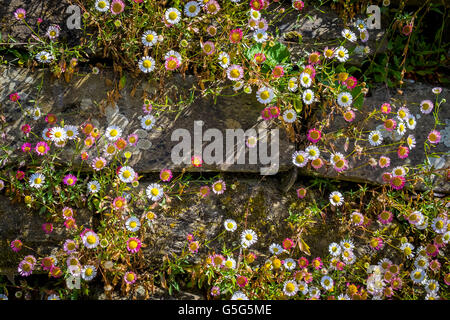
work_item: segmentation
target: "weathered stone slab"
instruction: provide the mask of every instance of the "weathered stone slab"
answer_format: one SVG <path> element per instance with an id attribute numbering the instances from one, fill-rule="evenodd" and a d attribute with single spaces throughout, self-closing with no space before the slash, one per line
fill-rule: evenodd
<path id="1" fill-rule="evenodd" d="M 251 163 L 248 155 L 249 149 L 243 144 L 246 154 L 245 163 L 226 164 L 227 152 L 227 129 L 241 129 L 245 131 L 252 128 L 256 130 L 257 137 L 263 138 L 266 132 L 269 136 L 267 155 L 271 157 L 271 138 L 276 136 L 273 130 L 279 128 L 276 122 L 269 123 L 262 120 L 261 113 L 264 106 L 257 102 L 254 93 L 237 95 L 232 90 L 223 93 L 227 96 L 219 96 L 215 103 L 213 97 L 198 98 L 184 109 L 176 109 L 172 106 L 154 107 L 153 115 L 158 114 L 155 126 L 150 130 L 143 130 L 140 121 L 145 114 L 142 109 L 144 95 L 151 97 L 156 90 L 151 83 L 143 81 L 134 88 L 138 80 L 129 78 L 125 87 L 120 92 L 121 97 L 115 104 L 108 104 L 106 100 L 107 92 L 113 89 L 108 83 L 108 79 L 114 79 L 112 72 L 104 70 L 98 75 L 90 74 L 74 77 L 69 84 L 59 80 L 53 80 L 43 71 L 31 73 L 24 69 L 6 68 L 0 69 L 1 81 L 6 84 L 0 91 L 8 125 L 5 130 L 6 141 L 17 149 L 22 145 L 18 138 L 23 136 L 19 128 L 25 123 L 29 123 L 34 131 L 40 136 L 42 131 L 47 125 L 43 119 L 47 113 L 53 113 L 67 124 L 79 126 L 89 121 L 98 127 L 103 134 L 109 125 L 117 125 L 123 129 L 123 137 L 136 132 L 140 138 L 137 146 L 129 149 L 133 154 L 130 164 L 141 173 L 157 171 L 166 168 L 180 171 L 190 165 L 191 156 L 198 155 L 194 143 L 194 121 L 203 121 L 203 133 L 208 129 L 217 129 L 223 136 L 223 158 L 216 164 L 206 164 L 200 169 L 208 171 L 260 172 L 261 167 L 267 167 L 271 164 L 262 163 L 260 153 L 255 162 Z M 171 156 L 172 149 L 182 140 L 170 138 L 176 129 L 186 129 L 189 133 L 191 155 L 187 157 L 187 163 L 178 164 L 173 162 Z M 279 172 L 291 168 L 291 156 L 294 148 L 288 139 L 284 130 L 279 130 L 279 148 L 274 148 L 273 165 L 278 159 L 275 152 L 279 152 Z M 21 116 L 20 106 L 7 100 L 11 92 L 19 92 L 24 108 L 31 106 L 29 100 L 36 100 L 44 116 L 36 121 L 28 117 Z M 170 96 L 186 91 L 192 83 L 192 78 L 183 79 L 175 76 L 171 89 L 166 92 Z M 38 97 L 36 88 L 41 81 L 41 77 L 44 77 L 42 91 Z M 203 150 L 209 143 L 205 137 L 200 142 Z M 86 149 L 92 155 L 98 156 L 96 148 Z M 67 152 L 67 161 L 73 155 Z M 263 130 L 260 135 L 258 129 Z"/>
<path id="2" fill-rule="evenodd" d="M 353 153 L 348 159 L 350 169 L 339 174 L 331 167 L 323 167 L 317 171 L 312 168 L 305 170 L 309 172 L 315 172 L 322 176 L 360 182 L 383 183 L 382 174 L 387 171 L 391 171 L 395 167 L 403 165 L 410 168 L 423 165 L 426 159 L 424 151 L 424 143 L 427 139 L 428 135 L 433 128 L 441 132 L 441 141 L 428 153 L 437 153 L 437 158 L 429 157 L 431 164 L 443 177 L 435 175 L 431 178 L 436 192 L 450 192 L 450 185 L 447 171 L 450 167 L 450 159 L 449 155 L 450 149 L 450 111 L 449 107 L 450 99 L 450 91 L 445 87 L 439 97 L 447 100 L 440 107 L 439 118 L 441 123 L 435 127 L 435 120 L 433 113 L 427 114 L 420 113 L 420 103 L 424 100 L 430 100 L 435 103 L 435 95 L 431 91 L 434 86 L 421 83 L 408 83 L 402 90 L 402 94 L 395 90 L 382 87 L 375 88 L 366 96 L 362 112 L 356 112 L 356 117 L 352 124 L 359 125 L 364 122 L 364 132 L 368 133 L 362 136 L 365 141 L 360 140 L 355 143 L 355 139 L 349 139 L 346 144 L 346 137 L 341 137 L 332 141 L 336 151 L 346 155 Z M 398 135 L 393 136 L 383 128 L 383 121 L 372 119 L 366 122 L 365 121 L 368 114 L 375 109 L 379 109 L 384 102 L 391 103 L 393 112 L 397 112 L 399 108 L 403 106 L 407 107 L 416 118 L 417 123 L 414 131 L 407 128 L 404 138 L 411 134 L 416 138 L 416 147 L 412 149 L 406 159 L 400 159 L 396 152 L 398 145 L 393 148 L 386 145 L 399 141 Z M 373 154 L 359 156 L 355 151 L 356 145 L 365 149 L 371 147 L 367 140 L 370 130 L 380 129 L 384 135 L 383 146 L 372 150 Z M 347 128 L 349 123 L 344 120 L 343 116 L 335 111 L 332 115 L 330 127 L 324 130 L 325 134 Z M 377 160 L 383 155 L 390 157 L 391 163 L 388 168 L 372 167 L 367 163 L 371 157 Z M 424 189 L 424 184 L 418 184 L 415 188 Z M 394 118 L 398 122 L 396 116 L 391 114 L 389 118 Z M 323 156 L 328 161 L 329 153 Z M 344 149 L 347 144 L 349 149 Z M 309 144 L 307 140 L 305 146 Z"/>
<path id="3" fill-rule="evenodd" d="M 66 239 L 70 239 L 74 236 L 63 225 L 62 214 L 57 223 L 53 223 L 54 230 L 49 234 L 46 234 L 41 226 L 48 221 L 45 216 L 41 216 L 36 212 L 19 203 L 12 203 L 5 195 L 0 195 L 0 273 L 7 273 L 13 271 L 17 271 L 17 263 L 26 255 L 31 254 L 37 257 L 44 257 L 51 254 L 58 248 L 60 249 Z M 75 217 L 78 228 L 82 226 L 92 229 L 92 214 L 85 209 L 75 209 Z M 10 248 L 10 242 L 16 239 L 23 241 L 23 249 L 17 253 Z"/>

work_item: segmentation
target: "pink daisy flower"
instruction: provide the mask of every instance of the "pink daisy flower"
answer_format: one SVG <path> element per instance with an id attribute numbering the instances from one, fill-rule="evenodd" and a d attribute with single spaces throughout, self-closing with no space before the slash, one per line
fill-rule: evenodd
<path id="1" fill-rule="evenodd" d="M 390 113 L 392 109 L 390 104 L 388 103 L 383 103 L 381 107 L 381 112 L 385 114 L 389 114 Z"/>
<path id="2" fill-rule="evenodd" d="M 212 186 L 212 189 L 215 194 L 223 194 L 226 189 L 226 185 L 224 181 L 223 180 L 219 180 L 215 182 L 214 182 Z"/>
<path id="3" fill-rule="evenodd" d="M 194 236 L 192 236 L 194 235 L 189 233 L 186 238 L 188 242 L 191 242 L 195 240 Z"/>
<path id="4" fill-rule="evenodd" d="M 391 132 L 392 131 L 396 128 L 397 124 L 397 122 L 393 119 L 387 119 L 384 123 L 384 127 L 386 130 Z"/>
<path id="5" fill-rule="evenodd" d="M 214 286 L 212 287 L 210 292 L 211 296 L 215 296 L 213 297 L 220 295 L 220 288 L 218 286 Z"/>
<path id="6" fill-rule="evenodd" d="M 126 208 L 127 201 L 126 200 L 124 197 L 116 197 L 113 202 L 113 208 L 116 210 L 122 210 Z"/>
<path id="7" fill-rule="evenodd" d="M 232 29 L 230 32 L 229 39 L 231 43 L 238 43 L 242 40 L 243 34 L 242 30 L 239 28 L 235 29 Z"/>
<path id="8" fill-rule="evenodd" d="M 397 190 L 399 190 L 403 188 L 405 184 L 406 180 L 403 176 L 396 176 L 391 178 L 390 183 L 391 187 Z"/>
<path id="9" fill-rule="evenodd" d="M 74 252 L 78 249 L 78 246 L 76 242 L 72 240 L 68 239 L 65 242 L 63 247 L 65 252 L 69 253 L 70 254 Z"/>
<path id="10" fill-rule="evenodd" d="M 143 104 L 143 112 L 147 114 L 151 113 L 152 109 L 152 104 L 148 103 L 150 104 Z"/>
<path id="11" fill-rule="evenodd" d="M 125 273 L 124 277 L 124 281 L 128 284 L 134 284 L 136 282 L 137 276 L 134 272 L 130 271 L 129 271 Z"/>
<path id="12" fill-rule="evenodd" d="M 167 169 L 163 169 L 162 171 L 161 169 L 160 175 L 160 179 L 165 182 L 169 182 L 172 179 L 173 175 L 171 170 Z"/>
<path id="13" fill-rule="evenodd" d="M 138 135 L 136 134 L 130 134 L 127 138 L 128 143 L 132 146 L 135 146 L 137 143 L 139 139 Z"/>
<path id="14" fill-rule="evenodd" d="M 33 271 L 33 265 L 29 262 L 25 260 L 24 260 L 20 262 L 18 266 L 18 271 L 20 275 L 25 277 L 31 275 Z"/>
<path id="15" fill-rule="evenodd" d="M 388 183 L 390 182 L 392 178 L 392 174 L 390 172 L 386 172 L 382 174 L 382 179 L 383 181 Z"/>
<path id="16" fill-rule="evenodd" d="M 191 162 L 194 167 L 202 167 L 202 162 L 203 164 L 202 158 L 199 156 L 195 156 L 197 155 L 193 156 L 192 155 Z"/>
<path id="17" fill-rule="evenodd" d="M 70 186 L 76 185 L 75 184 L 77 180 L 77 177 L 71 174 L 69 174 L 65 176 L 63 180 L 63 183 Z"/>
<path id="18" fill-rule="evenodd" d="M 53 124 L 57 122 L 57 119 L 55 115 L 53 114 L 47 114 L 46 118 L 45 116 L 45 121 L 50 124 Z"/>
<path id="19" fill-rule="evenodd" d="M 69 218 L 65 220 L 64 225 L 66 228 L 67 229 L 75 229 L 77 226 L 74 218 Z"/>
<path id="20" fill-rule="evenodd" d="M 50 271 L 54 266 L 55 261 L 53 257 L 49 256 L 51 257 L 46 257 L 42 259 L 41 263 L 41 267 L 46 271 Z"/>
<path id="21" fill-rule="evenodd" d="M 203 43 L 202 44 L 201 46 L 203 51 L 206 55 L 210 55 L 214 53 L 215 51 L 215 45 L 214 43 L 210 41 L 207 41 Z"/>
<path id="22" fill-rule="evenodd" d="M 271 108 L 267 107 L 263 109 L 261 113 L 262 118 L 267 121 L 268 120 L 272 119 L 271 112 L 270 113 L 270 109 Z"/>
<path id="23" fill-rule="evenodd" d="M 389 224 L 393 220 L 393 216 L 392 212 L 385 210 L 378 215 L 378 219 L 381 223 L 385 224 Z"/>
<path id="24" fill-rule="evenodd" d="M 405 24 L 407 25 L 403 26 L 402 30 L 402 34 L 406 36 L 410 35 L 412 31 L 413 27 L 413 25 L 411 24 Z"/>
<path id="25" fill-rule="evenodd" d="M 400 159 L 404 159 L 408 157 L 409 153 L 409 148 L 405 146 L 399 146 L 398 151 L 397 149 L 397 154 Z"/>
<path id="26" fill-rule="evenodd" d="M 316 71 L 313 65 L 310 64 L 305 67 L 304 72 L 309 74 L 310 75 L 312 79 L 314 79 L 316 74 Z"/>
<path id="27" fill-rule="evenodd" d="M 378 237 L 374 237 L 370 240 L 369 244 L 371 248 L 378 251 L 378 250 L 382 249 L 384 244 L 382 239 Z"/>
<path id="28" fill-rule="evenodd" d="M 296 190 L 298 198 L 302 199 L 306 196 L 307 190 L 304 188 L 300 188 Z"/>
<path id="29" fill-rule="evenodd" d="M 355 112 L 353 110 L 349 109 L 347 109 L 343 115 L 345 121 L 350 122 L 352 122 L 355 118 Z"/>
<path id="30" fill-rule="evenodd" d="M 38 155 L 46 155 L 49 150 L 50 149 L 47 143 L 43 141 L 36 143 L 36 145 L 35 150 Z"/>
<path id="31" fill-rule="evenodd" d="M 21 130 L 26 136 L 31 130 L 31 128 L 29 124 L 24 124 L 26 125 L 21 126 Z"/>
<path id="32" fill-rule="evenodd" d="M 311 161 L 311 165 L 314 169 L 318 170 L 319 169 L 324 165 L 324 162 L 320 157 Z"/>
<path id="33" fill-rule="evenodd" d="M 432 130 L 429 134 L 427 138 L 430 143 L 434 144 L 438 144 L 440 142 L 441 136 L 440 132 L 436 130 Z"/>
<path id="34" fill-rule="evenodd" d="M 113 0 L 110 7 L 110 10 L 113 15 L 117 15 L 123 12 L 125 7 L 125 3 L 120 0 Z"/>
<path id="35" fill-rule="evenodd" d="M 250 0 L 250 6 L 253 10 L 257 11 L 261 11 L 259 10 L 263 9 L 264 4 L 263 0 Z"/>
<path id="36" fill-rule="evenodd" d="M 199 249 L 199 242 L 197 241 L 191 241 L 188 246 L 189 247 L 189 251 L 192 253 L 197 253 Z"/>
<path id="37" fill-rule="evenodd" d="M 46 234 L 50 234 L 53 230 L 53 224 L 51 223 L 44 223 L 42 226 L 42 228 Z"/>
<path id="38" fill-rule="evenodd" d="M 312 260 L 311 264 L 316 270 L 320 270 L 323 266 L 323 263 L 320 257 L 316 257 L 316 258 Z"/>
<path id="39" fill-rule="evenodd" d="M 269 109 L 271 117 L 272 118 L 277 118 L 280 114 L 280 108 L 276 106 L 273 106 L 269 107 Z"/>
<path id="40" fill-rule="evenodd" d="M 307 134 L 307 138 L 310 142 L 315 143 L 317 143 L 321 138 L 321 130 L 320 130 L 313 128 L 314 129 L 310 129 Z"/>
<path id="41" fill-rule="evenodd" d="M 176 57 L 172 56 L 165 60 L 165 66 L 166 70 L 173 71 L 177 69 L 180 65 L 180 63 L 178 59 Z"/>
<path id="42" fill-rule="evenodd" d="M 282 66 L 278 65 L 277 67 L 276 65 L 272 71 L 272 75 L 274 78 L 278 78 L 283 77 L 284 73 L 284 68 Z"/>
<path id="43" fill-rule="evenodd" d="M 13 240 L 10 244 L 10 248 L 11 247 L 13 251 L 18 252 L 22 249 L 23 245 L 22 241 L 19 240 L 19 239 L 15 239 L 17 240 Z"/>
<path id="44" fill-rule="evenodd" d="M 308 259 L 304 257 L 302 257 L 298 259 L 298 264 L 299 268 L 304 269 L 302 268 L 307 268 L 309 264 L 309 263 Z"/>
<path id="45" fill-rule="evenodd" d="M 300 0 L 294 0 L 292 3 L 293 8 L 299 11 L 301 11 L 304 7 L 304 2 Z"/>
<path id="46" fill-rule="evenodd" d="M 210 191 L 210 188 L 207 186 L 202 186 L 200 189 L 199 193 L 202 198 L 203 198 L 209 195 Z"/>
<path id="47" fill-rule="evenodd" d="M 390 158 L 385 156 L 380 156 L 378 163 L 380 167 L 381 168 L 385 168 L 390 166 Z"/>
<path id="48" fill-rule="evenodd" d="M 425 100 L 421 102 L 420 107 L 420 111 L 424 114 L 429 114 L 432 110 L 434 106 L 432 101 L 428 100 Z"/>
<path id="49" fill-rule="evenodd" d="M 18 170 L 16 173 L 16 177 L 18 180 L 22 180 L 25 176 L 25 172 Z M 1 187 L 0 189 L 1 191 Z"/>
<path id="50" fill-rule="evenodd" d="M 141 241 L 137 238 L 132 237 L 128 239 L 127 244 L 127 250 L 132 253 L 137 253 L 140 249 L 142 245 Z"/>
<path id="51" fill-rule="evenodd" d="M 26 17 L 26 13 L 25 9 L 21 8 L 17 9 L 14 13 L 15 18 L 18 20 L 24 20 Z"/>
<path id="52" fill-rule="evenodd" d="M 107 163 L 105 158 L 101 157 L 97 157 L 92 160 L 92 166 L 94 170 L 98 171 L 102 170 L 105 167 Z"/>
<path id="53" fill-rule="evenodd" d="M 240 288 L 241 286 L 241 288 L 246 286 L 248 282 L 248 281 L 247 277 L 241 275 L 237 275 L 236 279 L 236 283 L 237 283 Z"/>
<path id="54" fill-rule="evenodd" d="M 294 244 L 292 240 L 289 238 L 287 238 L 283 240 L 282 245 L 285 250 L 288 250 L 292 248 Z"/>
<path id="55" fill-rule="evenodd" d="M 21 150 L 25 153 L 30 152 L 32 147 L 31 143 L 27 143 L 29 142 L 25 143 L 21 146 Z"/>
<path id="56" fill-rule="evenodd" d="M 81 159 L 84 160 L 88 160 L 89 156 L 87 152 L 83 152 L 81 155 Z"/>
<path id="57" fill-rule="evenodd" d="M 358 82 L 356 78 L 352 76 L 349 76 L 344 82 L 344 83 L 347 87 L 350 90 L 354 89 L 356 87 L 357 83 Z"/>
<path id="58" fill-rule="evenodd" d="M 258 63 L 256 64 L 261 64 L 265 62 L 266 58 L 266 57 L 264 53 L 255 53 L 253 58 L 254 62 Z"/>

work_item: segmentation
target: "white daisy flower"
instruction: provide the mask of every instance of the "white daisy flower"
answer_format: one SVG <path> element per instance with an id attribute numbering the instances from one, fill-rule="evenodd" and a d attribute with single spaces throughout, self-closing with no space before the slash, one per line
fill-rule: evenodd
<path id="1" fill-rule="evenodd" d="M 413 115 L 409 115 L 406 120 L 407 127 L 411 130 L 414 130 L 416 126 L 416 120 L 414 116 Z"/>
<path id="2" fill-rule="evenodd" d="M 400 250 L 405 254 L 407 258 L 413 258 L 414 256 L 414 251 L 413 253 L 414 247 L 411 243 L 405 242 L 400 246 Z"/>
<path id="3" fill-rule="evenodd" d="M 179 10 L 175 8 L 168 8 L 165 13 L 165 17 L 166 21 L 170 24 L 177 24 L 181 19 L 181 14 Z"/>
<path id="4" fill-rule="evenodd" d="M 335 191 L 331 193 L 329 197 L 330 203 L 334 206 L 340 206 L 344 203 L 344 199 L 342 194 L 340 192 L 336 191 Z"/>
<path id="5" fill-rule="evenodd" d="M 287 296 L 293 296 L 297 294 L 298 290 L 298 286 L 295 280 L 287 280 L 284 284 L 283 289 L 283 293 Z"/>
<path id="6" fill-rule="evenodd" d="M 409 108 L 403 107 L 399 109 L 397 113 L 397 118 L 401 121 L 406 121 L 410 114 Z"/>
<path id="7" fill-rule="evenodd" d="M 334 284 L 334 282 L 332 278 L 326 275 L 321 278 L 321 284 L 324 289 L 327 290 L 327 291 L 332 289 Z"/>
<path id="8" fill-rule="evenodd" d="M 351 42 L 355 42 L 357 38 L 356 37 L 355 33 L 354 33 L 348 29 L 344 29 L 341 34 L 342 34 L 342 36 Z"/>
<path id="9" fill-rule="evenodd" d="M 122 130 L 120 127 L 113 125 L 111 126 L 110 126 L 106 129 L 105 136 L 108 140 L 114 142 L 119 139 L 122 134 Z"/>
<path id="10" fill-rule="evenodd" d="M 224 52 L 221 52 L 218 57 L 219 65 L 223 68 L 227 68 L 229 66 L 230 58 L 228 54 Z"/>
<path id="11" fill-rule="evenodd" d="M 401 136 L 403 136 L 405 134 L 406 130 L 406 126 L 404 122 L 402 121 L 400 121 L 397 126 L 396 132 Z"/>
<path id="12" fill-rule="evenodd" d="M 427 256 L 421 256 L 421 255 L 417 257 L 416 258 L 414 262 L 414 266 L 417 268 L 426 270 L 427 269 L 429 265 L 429 261 Z"/>
<path id="13" fill-rule="evenodd" d="M 131 183 L 135 178 L 135 174 L 136 176 L 134 169 L 128 166 L 123 166 L 119 171 L 118 175 L 120 180 L 125 183 Z"/>
<path id="14" fill-rule="evenodd" d="M 293 159 L 293 164 L 299 167 L 303 167 L 307 164 L 308 160 L 308 155 L 306 152 L 302 151 L 295 151 L 292 157 Z"/>
<path id="15" fill-rule="evenodd" d="M 311 76 L 308 73 L 304 72 L 300 74 L 300 85 L 301 83 L 302 87 L 309 88 L 311 86 L 312 82 Z"/>
<path id="16" fill-rule="evenodd" d="M 229 269 L 235 269 L 236 267 L 236 261 L 235 259 L 231 257 L 227 257 L 227 258 L 224 263 L 224 266 Z"/>
<path id="17" fill-rule="evenodd" d="M 331 154 L 330 157 L 330 163 L 333 165 L 335 165 L 337 161 L 343 160 L 345 159 L 344 155 L 342 153 L 336 152 L 338 153 Z"/>
<path id="18" fill-rule="evenodd" d="M 306 147 L 305 151 L 307 155 L 309 160 L 314 160 L 320 157 L 320 151 L 318 147 L 314 145 L 313 145 Z"/>
<path id="19" fill-rule="evenodd" d="M 92 231 L 87 231 L 82 237 L 83 242 L 84 246 L 90 249 L 97 247 L 99 243 L 99 239 L 97 234 L 96 233 Z"/>
<path id="20" fill-rule="evenodd" d="M 234 232 L 237 228 L 237 224 L 235 220 L 231 219 L 228 219 L 224 221 L 224 225 L 226 230 L 232 232 Z"/>
<path id="21" fill-rule="evenodd" d="M 401 166 L 396 166 L 398 167 L 393 168 L 392 172 L 392 176 L 394 177 L 401 176 L 405 176 L 406 174 L 406 170 L 405 168 Z"/>
<path id="22" fill-rule="evenodd" d="M 351 105 L 353 100 L 351 93 L 347 92 L 342 92 L 338 95 L 337 100 L 337 102 L 340 106 L 345 107 L 347 107 Z"/>
<path id="23" fill-rule="evenodd" d="M 300 281 L 298 284 L 298 289 L 303 295 L 307 295 L 309 291 L 308 288 L 308 284 L 304 281 Z"/>
<path id="24" fill-rule="evenodd" d="M 233 84 L 233 90 L 236 91 L 240 90 L 243 87 L 244 83 L 243 81 L 235 81 Z"/>
<path id="25" fill-rule="evenodd" d="M 142 116 L 141 123 L 141 127 L 146 130 L 150 130 L 154 126 L 155 120 L 155 118 L 151 115 L 147 115 L 143 117 Z"/>
<path id="26" fill-rule="evenodd" d="M 57 142 L 56 143 L 65 141 L 67 139 L 67 135 L 65 130 L 63 129 L 65 128 L 57 127 L 53 127 L 50 131 L 50 138 L 53 142 Z"/>
<path id="27" fill-rule="evenodd" d="M 424 283 L 426 275 L 426 272 L 422 269 L 415 269 L 410 273 L 410 277 L 414 283 L 419 283 L 417 284 Z"/>
<path id="28" fill-rule="evenodd" d="M 125 223 L 126 227 L 127 230 L 131 232 L 136 232 L 140 229 L 141 225 L 140 220 L 137 218 L 133 216 L 129 218 L 128 218 Z"/>
<path id="29" fill-rule="evenodd" d="M 64 128 L 65 131 L 68 139 L 70 140 L 74 140 L 78 136 L 79 132 L 77 127 L 72 125 L 65 125 Z"/>
<path id="30" fill-rule="evenodd" d="M 304 103 L 308 105 L 313 103 L 314 101 L 314 92 L 312 90 L 308 89 L 304 91 L 302 96 L 303 100 Z"/>
<path id="31" fill-rule="evenodd" d="M 100 183 L 98 181 L 94 180 L 88 183 L 87 187 L 90 193 L 97 193 L 100 189 Z"/>
<path id="32" fill-rule="evenodd" d="M 425 286 L 425 290 L 430 294 L 433 293 L 437 293 L 439 290 L 439 285 L 438 281 L 437 281 L 433 279 L 428 279 L 430 280 L 425 281 L 424 286 Z"/>
<path id="33" fill-rule="evenodd" d="M 340 245 L 343 249 L 348 250 L 353 250 L 355 247 L 352 241 L 350 240 L 342 240 L 340 243 Z"/>
<path id="34" fill-rule="evenodd" d="M 268 33 L 266 31 L 262 30 L 258 30 L 254 32 L 253 35 L 254 40 L 258 43 L 262 43 L 266 41 L 268 37 Z"/>
<path id="35" fill-rule="evenodd" d="M 271 253 L 272 254 L 276 255 L 280 254 L 285 250 L 279 245 L 274 243 L 269 246 L 269 250 Z"/>
<path id="36" fill-rule="evenodd" d="M 231 299 L 232 300 L 249 300 L 247 296 L 243 293 L 240 291 L 235 292 L 232 296 Z"/>
<path id="37" fill-rule="evenodd" d="M 158 37 L 156 32 L 151 30 L 147 30 L 142 36 L 141 40 L 144 45 L 144 46 L 151 47 L 157 43 Z"/>
<path id="38" fill-rule="evenodd" d="M 288 87 L 289 91 L 294 92 L 296 92 L 298 88 L 298 85 L 297 78 L 293 77 L 289 79 L 288 83 Z"/>
<path id="39" fill-rule="evenodd" d="M 376 130 L 373 130 L 369 135 L 369 142 L 372 146 L 376 146 L 380 145 L 383 141 L 383 137 L 380 131 Z"/>
<path id="40" fill-rule="evenodd" d="M 97 0 L 95 4 L 95 7 L 97 11 L 101 12 L 105 12 L 109 10 L 110 6 L 110 5 L 109 1 L 105 0 Z"/>
<path id="41" fill-rule="evenodd" d="M 144 56 L 144 57 L 140 59 L 138 63 L 139 67 L 142 72 L 147 73 L 152 72 L 155 68 L 155 61 L 152 57 L 148 56 Z"/>
<path id="42" fill-rule="evenodd" d="M 151 184 L 147 187 L 146 192 L 148 198 L 153 201 L 157 201 L 161 199 L 163 197 L 164 193 L 163 192 L 163 188 L 158 184 L 154 183 L 152 184 Z"/>
<path id="43" fill-rule="evenodd" d="M 259 20 L 261 17 L 261 13 L 259 11 L 252 9 L 250 11 L 250 17 L 255 20 Z"/>
<path id="44" fill-rule="evenodd" d="M 287 270 L 291 271 L 291 270 L 295 269 L 296 265 L 296 264 L 295 260 L 291 258 L 288 258 L 284 260 L 284 266 Z"/>
<path id="45" fill-rule="evenodd" d="M 40 51 L 36 56 L 36 60 L 37 60 L 41 63 L 50 63 L 54 58 L 52 54 L 46 51 Z"/>
<path id="46" fill-rule="evenodd" d="M 85 265 L 82 269 L 81 276 L 85 281 L 89 281 L 93 279 L 96 276 L 97 272 L 95 266 L 91 265 Z"/>
<path id="47" fill-rule="evenodd" d="M 288 123 L 292 123 L 296 121 L 297 116 L 296 112 L 292 109 L 288 109 L 283 113 L 283 117 L 284 121 Z"/>
<path id="48" fill-rule="evenodd" d="M 331 255 L 335 257 L 339 256 L 342 250 L 338 243 L 331 243 L 328 248 Z"/>
<path id="49" fill-rule="evenodd" d="M 31 187 L 39 189 L 37 188 L 41 188 L 45 181 L 45 177 L 43 174 L 39 173 L 35 173 L 30 176 L 29 183 Z"/>
<path id="50" fill-rule="evenodd" d="M 190 1 L 185 5 L 184 10 L 184 14 L 187 16 L 192 18 L 193 17 L 197 16 L 200 11 L 200 7 L 197 1 Z"/>
<path id="51" fill-rule="evenodd" d="M 340 62 L 344 62 L 348 60 L 349 56 L 348 51 L 347 49 L 341 46 L 335 50 L 335 56 Z"/>
<path id="52" fill-rule="evenodd" d="M 33 120 L 37 120 L 42 116 L 41 111 L 39 107 L 34 107 L 36 108 L 32 109 L 31 116 L 32 114 Z"/>
<path id="53" fill-rule="evenodd" d="M 414 136 L 412 135 L 408 135 L 407 139 L 406 140 L 407 144 L 409 149 L 411 149 L 415 148 L 416 144 L 416 140 Z"/>
<path id="54" fill-rule="evenodd" d="M 256 242 L 258 238 L 256 233 L 252 230 L 250 229 L 246 229 L 248 230 L 244 230 L 241 234 L 241 244 L 244 248 L 248 248 L 249 247 Z"/>
<path id="55" fill-rule="evenodd" d="M 269 103 L 273 100 L 274 96 L 274 92 L 273 89 L 264 86 L 264 87 L 259 88 L 256 94 L 257 99 L 260 103 L 264 104 L 268 104 Z"/>

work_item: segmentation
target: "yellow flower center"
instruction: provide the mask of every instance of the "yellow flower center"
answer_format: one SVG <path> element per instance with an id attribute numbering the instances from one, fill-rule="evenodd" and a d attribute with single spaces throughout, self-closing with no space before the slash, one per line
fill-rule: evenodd
<path id="1" fill-rule="evenodd" d="M 334 195 L 332 198 L 335 203 L 341 202 L 339 201 L 341 200 L 340 197 L 338 195 Z M 334 249 L 336 249 L 335 247 Z"/>
<path id="2" fill-rule="evenodd" d="M 231 69 L 230 76 L 233 78 L 238 78 L 240 75 L 240 71 L 237 69 L 233 69 L 232 71 Z"/>
<path id="3" fill-rule="evenodd" d="M 129 247 L 132 249 L 136 249 L 138 245 L 137 241 L 133 240 L 129 242 Z"/>
<path id="4" fill-rule="evenodd" d="M 194 5 L 190 5 L 192 6 L 189 6 L 188 10 L 190 13 L 194 13 L 195 12 L 197 7 Z"/>
<path id="5" fill-rule="evenodd" d="M 253 236 L 251 234 L 247 234 L 245 237 L 245 239 L 249 241 L 253 239 Z"/>
<path id="6" fill-rule="evenodd" d="M 214 189 L 217 191 L 221 191 L 223 188 L 222 184 L 220 183 L 216 184 L 215 183 Z"/>
<path id="7" fill-rule="evenodd" d="M 35 178 L 34 182 L 35 184 L 39 184 L 43 181 L 39 178 Z"/>
<path id="8" fill-rule="evenodd" d="M 89 235 L 86 240 L 87 240 L 88 244 L 92 244 L 91 245 L 96 243 L 96 237 L 93 235 Z"/>
<path id="9" fill-rule="evenodd" d="M 301 163 L 304 161 L 304 156 L 302 155 L 297 155 L 296 158 L 296 162 Z"/>
<path id="10" fill-rule="evenodd" d="M 292 283 L 288 283 L 286 286 L 286 291 L 290 293 L 295 291 L 295 285 Z"/>
<path id="11" fill-rule="evenodd" d="M 130 273 L 129 273 L 126 278 L 128 278 L 126 279 L 130 282 L 134 280 L 135 278 L 134 274 Z"/>
<path id="12" fill-rule="evenodd" d="M 143 67 L 149 69 L 147 68 L 151 68 L 152 64 L 153 63 L 149 60 L 144 60 L 143 65 Z"/>
<path id="13" fill-rule="evenodd" d="M 130 227 L 134 229 L 134 227 L 135 229 L 137 225 L 136 221 L 132 221 L 131 223 L 130 221 Z"/>
<path id="14" fill-rule="evenodd" d="M 152 188 L 151 190 L 151 194 L 154 196 L 158 196 L 160 192 L 157 188 Z"/>
<path id="15" fill-rule="evenodd" d="M 93 269 L 91 268 L 87 268 L 85 271 L 85 275 L 87 276 L 91 276 L 93 273 Z"/>
<path id="16" fill-rule="evenodd" d="M 175 20 L 178 16 L 176 12 L 173 11 L 169 13 L 169 17 L 171 20 Z"/>
<path id="17" fill-rule="evenodd" d="M 152 34 L 148 34 L 146 37 L 146 41 L 148 42 L 152 42 L 154 39 L 154 35 Z"/>
<path id="18" fill-rule="evenodd" d="M 262 91 L 260 95 L 263 100 L 265 100 L 269 98 L 270 97 L 270 93 L 266 90 L 264 91 Z"/>
<path id="19" fill-rule="evenodd" d="M 98 7 L 102 9 L 104 9 L 106 7 L 106 3 L 103 1 L 102 1 L 98 3 Z"/>

